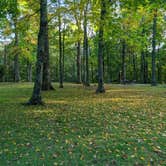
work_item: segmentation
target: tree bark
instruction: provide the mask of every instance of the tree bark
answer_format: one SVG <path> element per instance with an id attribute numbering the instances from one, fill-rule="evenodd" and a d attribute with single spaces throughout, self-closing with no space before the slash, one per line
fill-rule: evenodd
<path id="1" fill-rule="evenodd" d="M 132 53 L 133 57 L 133 81 L 136 82 L 137 82 L 137 72 L 136 61 L 137 57 L 136 59 L 136 54 Z"/>
<path id="2" fill-rule="evenodd" d="M 17 22 L 17 18 L 14 18 L 14 23 L 15 33 L 14 31 L 15 35 L 15 41 L 14 45 L 16 50 L 16 53 L 14 57 L 14 82 L 19 82 L 20 80 L 20 75 L 19 66 L 19 62 L 18 47 L 19 43 L 18 42 L 18 37 Z"/>
<path id="3" fill-rule="evenodd" d="M 6 82 L 7 80 L 7 76 L 6 78 L 7 74 L 7 46 L 5 44 L 4 49 L 4 60 L 3 65 L 4 63 L 4 68 L 5 72 L 3 78 L 3 82 Z"/>
<path id="4" fill-rule="evenodd" d="M 143 85 L 145 82 L 145 53 L 142 49 L 141 56 L 141 68 L 140 77 L 141 79 L 140 80 Z"/>
<path id="5" fill-rule="evenodd" d="M 101 3 L 101 8 L 100 19 L 99 32 L 98 47 L 98 87 L 96 91 L 96 93 L 104 93 L 105 91 L 104 87 L 103 72 L 103 55 L 104 41 L 103 37 L 104 31 L 104 25 L 106 10 L 106 4 L 105 0 L 102 0 Z"/>
<path id="6" fill-rule="evenodd" d="M 89 58 L 88 43 L 87 28 L 87 10 L 88 4 L 86 4 L 86 6 L 84 10 L 84 35 L 83 50 L 83 55 L 85 58 L 85 65 L 84 63 L 85 67 L 84 80 L 84 85 L 86 86 L 90 86 L 89 79 Z"/>
<path id="7" fill-rule="evenodd" d="M 152 86 L 156 86 L 157 85 L 156 78 L 156 39 L 157 25 L 157 10 L 156 8 L 154 12 L 153 25 L 153 31 L 152 46 L 152 80 L 151 84 Z"/>
<path id="8" fill-rule="evenodd" d="M 80 51 L 81 47 L 81 43 L 79 40 L 77 43 L 77 82 L 79 85 L 82 81 L 81 80 L 81 56 Z"/>
<path id="9" fill-rule="evenodd" d="M 112 75 L 111 62 L 111 56 L 109 48 L 109 45 L 110 47 L 109 43 L 107 43 L 106 48 L 107 62 L 107 79 L 108 83 L 111 83 L 112 81 Z"/>
<path id="10" fill-rule="evenodd" d="M 126 44 L 124 40 L 122 42 L 122 78 L 121 82 L 122 84 L 126 84 L 126 61 L 125 63 L 126 59 L 125 61 L 126 53 Z"/>
<path id="11" fill-rule="evenodd" d="M 32 66 L 31 61 L 30 63 L 28 59 L 27 64 L 27 80 L 28 82 L 32 82 Z"/>
<path id="12" fill-rule="evenodd" d="M 42 90 L 46 91 L 51 90 L 53 90 L 54 89 L 52 85 L 51 84 L 50 68 L 50 64 L 49 59 L 50 61 L 49 46 L 48 31 L 48 18 L 47 5 L 44 10 L 44 14 L 43 12 L 44 15 L 43 20 L 45 23 L 44 25 L 43 23 L 43 28 L 44 44 L 44 48 L 43 63 L 43 71 L 42 86 Z"/>
<path id="13" fill-rule="evenodd" d="M 63 61 L 62 46 L 62 39 L 61 24 L 61 17 L 60 12 L 58 17 L 59 25 L 59 88 L 63 88 Z M 60 7 L 60 1 L 58 1 L 59 5 Z"/>
<path id="14" fill-rule="evenodd" d="M 65 72 L 65 30 L 63 30 L 63 34 L 62 43 L 62 70 L 63 76 L 63 80 L 64 82 Z"/>
<path id="15" fill-rule="evenodd" d="M 43 104 L 41 94 L 42 81 L 43 67 L 43 58 L 45 54 L 45 30 L 47 22 L 46 18 L 47 10 L 47 0 L 40 0 L 40 28 L 38 36 L 38 43 L 37 56 L 36 69 L 35 82 L 32 96 L 28 103 L 30 105 L 39 105 Z"/>

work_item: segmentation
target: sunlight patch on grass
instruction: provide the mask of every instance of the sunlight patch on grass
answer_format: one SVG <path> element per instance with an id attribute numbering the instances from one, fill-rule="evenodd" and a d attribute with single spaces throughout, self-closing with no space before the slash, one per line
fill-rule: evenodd
<path id="1" fill-rule="evenodd" d="M 162 87 L 154 87 L 138 85 L 131 86 L 111 85 L 106 85 L 107 92 L 104 94 L 95 95 L 96 86 L 92 86 L 87 89 L 80 85 L 70 84 L 66 84 L 64 89 L 59 89 L 58 84 L 54 84 L 56 91 L 42 92 L 43 99 L 46 105 L 42 106 L 32 106 L 28 107 L 21 104 L 31 97 L 32 88 L 32 84 L 0 84 L 0 161 L 0 165 L 4 166 L 9 165 L 88 165 L 114 165 L 118 166 L 139 165 L 166 165 L 166 114 L 166 90 Z"/>

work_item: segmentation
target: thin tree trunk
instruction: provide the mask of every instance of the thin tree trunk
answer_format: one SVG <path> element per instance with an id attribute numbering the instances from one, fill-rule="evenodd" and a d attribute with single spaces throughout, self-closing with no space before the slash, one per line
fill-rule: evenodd
<path id="1" fill-rule="evenodd" d="M 6 78 L 7 72 L 7 46 L 5 44 L 4 49 L 4 68 L 5 72 L 3 78 L 3 82 L 6 82 L 7 80 L 7 76 Z"/>
<path id="2" fill-rule="evenodd" d="M 133 57 L 133 80 L 136 84 L 137 80 L 137 75 L 136 62 L 136 54 L 132 53 Z"/>
<path id="3" fill-rule="evenodd" d="M 30 63 L 28 59 L 27 64 L 27 80 L 28 82 L 32 82 L 32 66 L 31 61 Z"/>
<path id="4" fill-rule="evenodd" d="M 124 84 L 126 84 L 126 59 L 125 61 L 126 53 L 126 44 L 124 40 L 122 42 L 122 78 L 121 82 Z"/>
<path id="5" fill-rule="evenodd" d="M 58 17 L 59 25 L 59 88 L 63 88 L 63 62 L 62 47 L 62 39 L 61 24 L 61 17 L 60 12 Z M 58 1 L 59 5 L 60 8 L 60 1 Z"/>
<path id="6" fill-rule="evenodd" d="M 40 28 L 38 36 L 38 45 L 37 54 L 36 71 L 35 82 L 32 96 L 28 103 L 30 105 L 39 105 L 43 104 L 41 94 L 42 81 L 43 67 L 43 58 L 45 54 L 45 30 L 47 22 L 46 16 L 47 14 L 47 0 L 40 0 Z"/>
<path id="7" fill-rule="evenodd" d="M 141 79 L 140 80 L 143 85 L 145 82 L 145 53 L 142 49 L 141 56 L 141 68 L 140 77 Z"/>
<path id="8" fill-rule="evenodd" d="M 81 44 L 80 39 L 77 43 L 77 82 L 79 85 L 82 81 L 81 80 L 81 56 L 80 52 Z"/>
<path id="9" fill-rule="evenodd" d="M 104 41 L 103 37 L 104 31 L 104 25 L 106 10 L 106 5 L 105 0 L 102 0 L 101 3 L 101 8 L 100 19 L 99 32 L 98 47 L 98 87 L 96 91 L 96 93 L 104 93 L 105 91 L 104 87 L 103 72 L 103 53 Z"/>
<path id="10" fill-rule="evenodd" d="M 145 78 L 144 76 L 145 83 L 148 83 L 148 74 L 149 76 L 148 71 L 148 59 L 147 61 L 148 55 L 148 50 L 147 48 L 146 52 L 145 56 L 146 54 L 145 59 Z"/>
<path id="11" fill-rule="evenodd" d="M 19 62 L 18 47 L 19 43 L 18 42 L 18 37 L 17 22 L 17 18 L 14 18 L 14 22 L 15 34 L 15 45 L 14 43 L 16 50 L 17 48 L 16 53 L 14 57 L 14 82 L 19 82 L 20 80 L 20 75 L 19 66 Z"/>
<path id="12" fill-rule="evenodd" d="M 111 83 L 112 81 L 112 75 L 111 62 L 111 55 L 109 49 L 109 45 L 108 43 L 106 49 L 107 47 L 106 55 L 107 53 L 107 77 L 108 83 Z"/>
<path id="13" fill-rule="evenodd" d="M 157 10 L 156 8 L 154 12 L 153 25 L 153 31 L 152 46 L 152 80 L 151 84 L 152 86 L 156 86 L 157 85 L 156 78 L 156 39 L 157 25 Z"/>
<path id="14" fill-rule="evenodd" d="M 162 69 L 160 55 L 160 45 L 159 43 L 158 54 L 157 52 L 158 56 L 158 63 L 157 67 L 158 75 L 158 82 L 161 83 L 162 83 Z"/>
<path id="15" fill-rule="evenodd" d="M 63 30 L 63 34 L 62 43 L 62 67 L 63 79 L 64 81 L 65 71 L 65 30 Z"/>
<path id="16" fill-rule="evenodd" d="M 89 56 L 88 47 L 88 43 L 87 28 L 87 10 L 88 4 L 86 4 L 86 8 L 84 10 L 84 39 L 83 46 L 84 52 L 83 50 L 84 55 L 83 55 L 85 58 L 85 65 L 84 63 L 85 67 L 84 82 L 85 87 L 86 86 L 90 86 L 89 81 Z"/>

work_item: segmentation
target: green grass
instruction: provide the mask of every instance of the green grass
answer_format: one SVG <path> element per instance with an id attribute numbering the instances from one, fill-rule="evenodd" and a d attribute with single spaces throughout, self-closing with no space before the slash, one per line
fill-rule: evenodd
<path id="1" fill-rule="evenodd" d="M 120 85 L 106 85 L 107 93 L 97 95 L 94 93 L 96 88 L 94 84 L 89 88 L 84 88 L 80 85 L 66 84 L 64 89 L 59 89 L 57 84 L 55 84 L 56 90 L 43 93 L 43 98 L 46 104 L 45 106 L 25 106 L 20 103 L 27 102 L 32 92 L 32 84 L 25 84 L 0 84 L 0 166 L 16 166 L 18 165 L 22 166 L 26 165 L 33 166 L 50 166 L 54 165 L 77 166 L 85 165 L 89 166 L 93 165 L 106 166 L 149 166 L 166 165 L 166 86 L 155 87 L 139 85 L 122 86 Z"/>

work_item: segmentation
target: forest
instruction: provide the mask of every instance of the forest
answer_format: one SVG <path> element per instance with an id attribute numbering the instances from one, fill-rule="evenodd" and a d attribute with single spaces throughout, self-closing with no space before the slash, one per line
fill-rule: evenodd
<path id="1" fill-rule="evenodd" d="M 36 166 L 40 165 L 47 166 L 57 165 L 76 166 L 88 165 L 121 166 L 149 166 L 166 165 L 166 92 L 166 0 L 161 0 L 0 0 L 0 165 L 4 166 L 9 165 L 32 165 Z"/>

